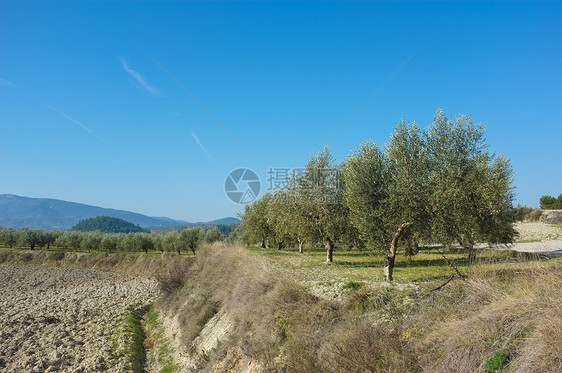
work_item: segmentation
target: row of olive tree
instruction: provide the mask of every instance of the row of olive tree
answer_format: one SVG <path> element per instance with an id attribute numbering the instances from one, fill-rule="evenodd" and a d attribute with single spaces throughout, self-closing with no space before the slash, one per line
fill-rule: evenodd
<path id="1" fill-rule="evenodd" d="M 164 251 L 174 251 L 180 254 L 182 250 L 190 250 L 195 254 L 196 250 L 201 243 L 212 243 L 220 240 L 224 240 L 224 236 L 215 228 L 206 232 L 199 227 L 184 228 L 181 232 L 173 231 L 158 233 L 103 233 L 98 231 L 90 232 L 69 231 L 65 232 L 56 230 L 46 231 L 39 229 L 21 228 L 17 229 L 11 228 L 0 228 L 0 245 L 7 247 L 21 246 L 28 247 L 33 251 L 36 247 L 49 249 L 51 245 L 63 249 L 92 251 L 93 250 L 100 250 L 108 252 L 147 252 L 153 250 Z"/>
<path id="2" fill-rule="evenodd" d="M 326 244 L 327 262 L 331 262 L 335 244 L 385 249 L 384 279 L 391 280 L 398 244 L 404 245 L 412 254 L 420 243 L 459 244 L 467 250 L 469 262 L 473 262 L 476 255 L 475 244 L 480 242 L 495 243 L 510 243 L 516 233 L 512 224 L 514 220 L 512 177 L 512 170 L 507 157 L 488 153 L 484 134 L 484 126 L 472 124 L 469 117 L 461 116 L 451 122 L 440 109 L 426 130 L 419 129 L 416 124 L 403 121 L 397 125 L 388 143 L 382 148 L 371 142 L 365 142 L 338 166 L 326 148 L 308 161 L 301 175 L 293 175 L 287 189 L 263 196 L 245 208 L 242 225 L 242 236 L 246 241 L 265 245 L 297 245 L 302 252 L 303 242 Z"/>

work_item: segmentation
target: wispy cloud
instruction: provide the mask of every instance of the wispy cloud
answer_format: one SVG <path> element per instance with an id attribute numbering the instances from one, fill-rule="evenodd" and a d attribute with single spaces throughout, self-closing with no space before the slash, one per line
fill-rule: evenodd
<path id="1" fill-rule="evenodd" d="M 219 122 L 217 118 L 210 113 L 197 99 L 192 93 L 188 90 L 157 60 L 151 55 L 149 55 L 155 63 L 180 89 L 212 120 L 213 120 L 216 125 L 236 143 L 250 158 L 253 158 L 249 152 L 229 131 Z"/>
<path id="2" fill-rule="evenodd" d="M 0 78 L 0 86 L 14 86 L 15 84 L 1 77 Z"/>
<path id="3" fill-rule="evenodd" d="M 63 117 L 70 121 L 74 123 L 99 140 L 117 150 L 119 150 L 117 147 L 107 140 L 97 134 L 85 125 L 79 121 L 73 118 L 59 109 L 54 107 L 50 105 L 46 106 L 52 110 L 56 112 Z"/>
<path id="4" fill-rule="evenodd" d="M 209 158 L 213 158 L 212 157 L 210 154 L 203 145 L 197 136 L 194 132 L 191 132 L 191 134 L 193 138 L 199 147 L 206 153 Z"/>
<path id="5" fill-rule="evenodd" d="M 130 67 L 128 63 L 123 58 L 119 58 L 120 61 L 124 70 L 133 78 L 149 93 L 156 96 L 160 96 L 161 94 L 160 90 L 159 90 L 148 82 L 140 73 Z"/>

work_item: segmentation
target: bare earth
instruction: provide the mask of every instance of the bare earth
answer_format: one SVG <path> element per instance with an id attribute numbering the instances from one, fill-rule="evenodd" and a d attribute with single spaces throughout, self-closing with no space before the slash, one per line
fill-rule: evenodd
<path id="1" fill-rule="evenodd" d="M 519 234 L 518 242 L 507 246 L 506 248 L 522 252 L 527 252 L 541 254 L 545 254 L 553 256 L 562 256 L 562 228 L 557 226 L 538 222 L 522 222 L 516 223 L 515 227 Z M 527 241 L 535 241 L 533 242 L 525 242 Z"/>
<path id="2" fill-rule="evenodd" d="M 0 372 L 89 372 L 110 371 L 119 372 L 127 370 L 124 357 L 115 350 L 117 329 L 124 317 L 127 307 L 131 305 L 144 305 L 152 302 L 157 296 L 156 281 L 147 278 L 83 269 L 76 269 L 19 265 L 0 265 Z"/>
<path id="3" fill-rule="evenodd" d="M 515 228 L 519 233 L 518 241 L 528 242 L 529 241 L 562 241 L 562 228 L 558 226 L 544 223 L 540 222 L 519 222 L 515 224 Z"/>

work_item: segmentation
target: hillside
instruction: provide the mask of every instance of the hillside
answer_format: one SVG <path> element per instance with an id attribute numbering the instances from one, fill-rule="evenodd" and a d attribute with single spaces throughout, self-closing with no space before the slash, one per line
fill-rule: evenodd
<path id="1" fill-rule="evenodd" d="M 70 229 L 72 230 L 84 232 L 99 231 L 105 233 L 128 233 L 147 232 L 147 230 L 142 228 L 139 226 L 125 220 L 118 218 L 103 216 L 96 217 L 82 220 Z"/>
<path id="2" fill-rule="evenodd" d="M 36 228 L 48 230 L 54 229 L 67 230 L 82 220 L 97 216 L 107 216 L 123 219 L 148 229 L 186 224 L 186 222 L 163 217 L 151 217 L 141 214 L 128 211 L 111 209 L 54 199 L 25 197 L 9 194 L 1 194 L 0 199 L 0 226 L 18 228 L 23 227 Z"/>

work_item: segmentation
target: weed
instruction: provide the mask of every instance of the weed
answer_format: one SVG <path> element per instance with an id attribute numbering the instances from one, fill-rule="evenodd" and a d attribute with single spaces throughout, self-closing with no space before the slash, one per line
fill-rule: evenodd
<path id="1" fill-rule="evenodd" d="M 166 338 L 164 328 L 160 322 L 158 313 L 154 309 L 150 309 L 144 316 L 142 324 L 146 334 L 146 338 L 144 342 L 144 347 L 149 353 L 149 357 L 152 364 L 156 366 L 161 373 L 172 373 L 179 370 L 173 359 L 174 350 L 171 345 L 170 341 Z"/>
<path id="2" fill-rule="evenodd" d="M 485 361 L 484 365 L 484 369 L 486 373 L 498 373 L 502 371 L 502 368 L 508 360 L 509 356 L 509 352 L 505 349 L 501 349 L 496 351 L 493 356 L 489 359 Z"/>
<path id="3" fill-rule="evenodd" d="M 130 307 L 128 309 L 128 314 L 125 319 L 123 331 L 126 342 L 125 347 L 125 354 L 130 365 L 132 372 L 137 373 L 143 373 L 146 362 L 146 353 L 144 345 L 145 339 L 145 334 L 141 324 L 144 315 L 148 310 L 148 306 L 143 307 L 136 308 Z"/>
<path id="4" fill-rule="evenodd" d="M 361 288 L 364 284 L 362 282 L 348 281 L 341 287 L 344 289 L 357 290 Z"/>

